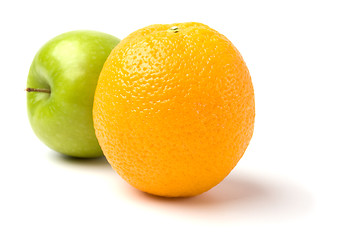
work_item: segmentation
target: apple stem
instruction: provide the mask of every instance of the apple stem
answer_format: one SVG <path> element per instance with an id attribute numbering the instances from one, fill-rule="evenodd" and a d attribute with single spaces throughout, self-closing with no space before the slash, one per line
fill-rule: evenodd
<path id="1" fill-rule="evenodd" d="M 46 93 L 50 93 L 52 92 L 48 89 L 44 89 L 30 88 L 29 88 L 24 89 L 28 92 L 41 92 Z"/>

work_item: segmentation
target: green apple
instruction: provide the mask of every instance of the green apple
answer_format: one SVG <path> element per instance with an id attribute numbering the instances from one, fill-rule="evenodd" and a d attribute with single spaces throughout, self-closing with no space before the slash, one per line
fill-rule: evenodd
<path id="1" fill-rule="evenodd" d="M 105 61 L 112 50 L 121 40 L 111 35 L 99 32 L 82 30 L 69 32 L 60 35 L 47 42 L 37 53 L 30 68 L 27 83 L 27 105 L 29 121 L 37 137 L 49 147 L 56 151 L 69 156 L 87 158 L 98 157 L 102 155 L 102 151 L 98 143 L 93 125 L 92 110 L 94 95 L 99 75 Z"/>

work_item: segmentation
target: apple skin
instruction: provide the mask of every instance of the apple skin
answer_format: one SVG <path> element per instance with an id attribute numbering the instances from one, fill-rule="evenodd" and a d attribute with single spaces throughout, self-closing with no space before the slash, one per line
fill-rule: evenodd
<path id="1" fill-rule="evenodd" d="M 28 115 L 31 126 L 38 138 L 50 148 L 60 153 L 70 156 L 84 158 L 92 158 L 104 155 L 98 143 L 93 125 L 92 110 L 95 91 L 99 75 L 105 61 L 112 50 L 121 40 L 111 35 L 100 32 L 83 30 L 64 33 L 52 39 L 43 46 L 37 53 L 31 65 L 27 82 L 27 103 Z M 28 88 L 45 90 L 50 92 L 40 92 L 32 91 Z"/>

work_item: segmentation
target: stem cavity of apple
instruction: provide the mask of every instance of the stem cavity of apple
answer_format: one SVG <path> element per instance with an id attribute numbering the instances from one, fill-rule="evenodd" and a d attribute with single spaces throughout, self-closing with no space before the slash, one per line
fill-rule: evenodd
<path id="1" fill-rule="evenodd" d="M 44 89 L 30 88 L 29 88 L 24 89 L 28 92 L 38 92 L 49 93 L 50 95 L 51 91 L 48 89 Z"/>

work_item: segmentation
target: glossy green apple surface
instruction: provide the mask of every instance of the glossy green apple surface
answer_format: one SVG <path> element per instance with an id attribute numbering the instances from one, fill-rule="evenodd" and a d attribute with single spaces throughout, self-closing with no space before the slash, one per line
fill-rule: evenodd
<path id="1" fill-rule="evenodd" d="M 93 100 L 98 78 L 104 63 L 111 51 L 120 41 L 118 38 L 104 33 L 93 31 L 73 31 L 59 35 L 48 42 L 39 50 L 34 59 L 30 68 L 27 83 L 27 105 L 29 121 L 37 137 L 49 147 L 54 150 L 63 154 L 75 157 L 89 158 L 101 156 L 102 152 L 95 135 L 93 124 L 92 112 Z"/>

